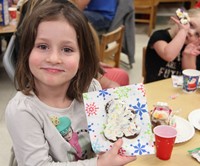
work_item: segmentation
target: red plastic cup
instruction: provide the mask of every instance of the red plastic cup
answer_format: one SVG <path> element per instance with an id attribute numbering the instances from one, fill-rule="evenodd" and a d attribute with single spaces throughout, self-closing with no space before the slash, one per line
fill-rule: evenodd
<path id="1" fill-rule="evenodd" d="M 172 151 L 174 144 L 176 138 L 177 132 L 175 128 L 167 125 L 159 125 L 153 129 L 155 136 L 156 155 L 159 159 L 166 160 L 170 159 Z"/>
<path id="2" fill-rule="evenodd" d="M 17 8 L 15 7 L 9 7 L 8 11 L 9 9 L 9 14 L 11 19 L 16 19 L 17 17 Z"/>

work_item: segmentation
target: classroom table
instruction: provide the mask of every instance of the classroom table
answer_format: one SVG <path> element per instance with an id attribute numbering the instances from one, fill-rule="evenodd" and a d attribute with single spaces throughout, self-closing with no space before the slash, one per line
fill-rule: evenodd
<path id="1" fill-rule="evenodd" d="M 2 47 L 2 41 L 1 40 L 4 39 L 5 39 L 7 43 L 8 43 L 12 35 L 16 30 L 16 25 L 12 24 L 9 24 L 5 26 L 0 26 L 0 47 L 1 49 Z M 0 48 L 0 55 L 2 52 L 2 51 Z"/>
<path id="2" fill-rule="evenodd" d="M 165 79 L 167 80 L 158 81 L 151 83 L 146 84 L 144 85 L 146 92 L 147 101 L 148 109 L 151 110 L 153 109 L 153 105 L 155 105 L 158 101 L 163 102 L 167 102 L 170 107 L 173 110 L 179 110 L 179 111 L 176 116 L 179 116 L 185 119 L 188 119 L 188 116 L 190 112 L 196 109 L 200 109 L 200 90 L 199 88 L 196 92 L 190 93 L 183 92 L 182 88 L 181 87 L 177 88 L 173 87 L 171 79 Z M 195 148 L 200 147 L 200 131 L 196 129 L 195 128 L 195 133 L 193 137 L 189 140 L 185 142 L 181 143 L 176 143 L 173 149 L 171 157 L 169 160 L 161 160 L 156 157 L 155 154 L 150 155 L 138 156 L 137 155 L 137 160 L 133 162 L 128 164 L 127 166 L 199 166 L 200 164 L 197 160 L 191 157 L 187 151 Z"/>
<path id="3" fill-rule="evenodd" d="M 5 26 L 0 26 L 0 35 L 11 34 L 15 32 L 16 30 L 16 25 L 12 24 L 9 24 Z"/>

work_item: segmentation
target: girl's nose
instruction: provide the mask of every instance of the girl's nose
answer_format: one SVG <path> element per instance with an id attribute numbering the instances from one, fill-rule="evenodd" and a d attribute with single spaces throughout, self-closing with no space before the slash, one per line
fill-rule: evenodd
<path id="1" fill-rule="evenodd" d="M 191 36 L 196 36 L 197 32 L 196 34 L 196 30 L 192 29 L 191 28 L 188 32 L 188 34 L 191 38 Z"/>
<path id="2" fill-rule="evenodd" d="M 51 51 L 49 54 L 48 58 L 47 59 L 48 62 L 53 63 L 61 63 L 62 62 L 59 51 L 55 50 L 56 51 Z"/>

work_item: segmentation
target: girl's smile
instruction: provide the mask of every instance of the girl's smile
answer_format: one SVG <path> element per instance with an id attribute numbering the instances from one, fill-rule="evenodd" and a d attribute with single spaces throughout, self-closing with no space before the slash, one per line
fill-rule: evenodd
<path id="1" fill-rule="evenodd" d="M 65 70 L 63 69 L 61 69 L 53 67 L 41 67 L 42 70 L 45 70 L 50 73 L 54 73 L 65 72 Z"/>

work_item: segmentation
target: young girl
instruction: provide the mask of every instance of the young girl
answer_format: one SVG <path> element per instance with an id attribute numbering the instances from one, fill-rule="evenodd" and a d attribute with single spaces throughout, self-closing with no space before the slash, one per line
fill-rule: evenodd
<path id="1" fill-rule="evenodd" d="M 115 143 L 110 151 L 100 154 L 96 157 L 92 151 L 88 132 L 84 132 L 87 130 L 87 124 L 82 96 L 83 92 L 98 90 L 101 88 L 99 83 L 94 78 L 99 69 L 99 62 L 95 53 L 96 51 L 94 40 L 86 19 L 82 14 L 75 6 L 68 2 L 62 3 L 50 2 L 43 5 L 39 6 L 33 10 L 31 14 L 24 19 L 23 24 L 23 32 L 21 36 L 20 45 L 19 58 L 16 69 L 15 82 L 18 92 L 8 104 L 6 110 L 6 123 L 13 142 L 13 148 L 18 165 L 32 165 L 36 166 L 43 165 L 96 165 L 101 166 L 108 165 L 112 166 L 124 165 L 136 159 L 135 157 L 119 156 L 118 152 L 122 144 L 122 140 L 119 140 Z M 66 141 L 59 132 L 56 127 L 60 122 L 61 117 L 67 117 L 70 121 L 70 127 L 76 134 L 76 140 Z M 79 136 L 78 132 L 83 131 Z M 79 143 L 75 147 L 74 143 Z"/>
<path id="2" fill-rule="evenodd" d="M 145 62 L 146 74 L 145 83 L 151 82 L 164 79 L 169 78 L 173 75 L 182 75 L 182 69 L 191 68 L 196 68 L 196 56 L 200 54 L 200 9 L 190 9 L 188 13 L 190 17 L 190 22 L 186 24 L 181 24 L 177 18 L 171 17 L 176 24 L 172 28 L 161 30 L 155 31 L 150 38 L 147 46 Z"/>

